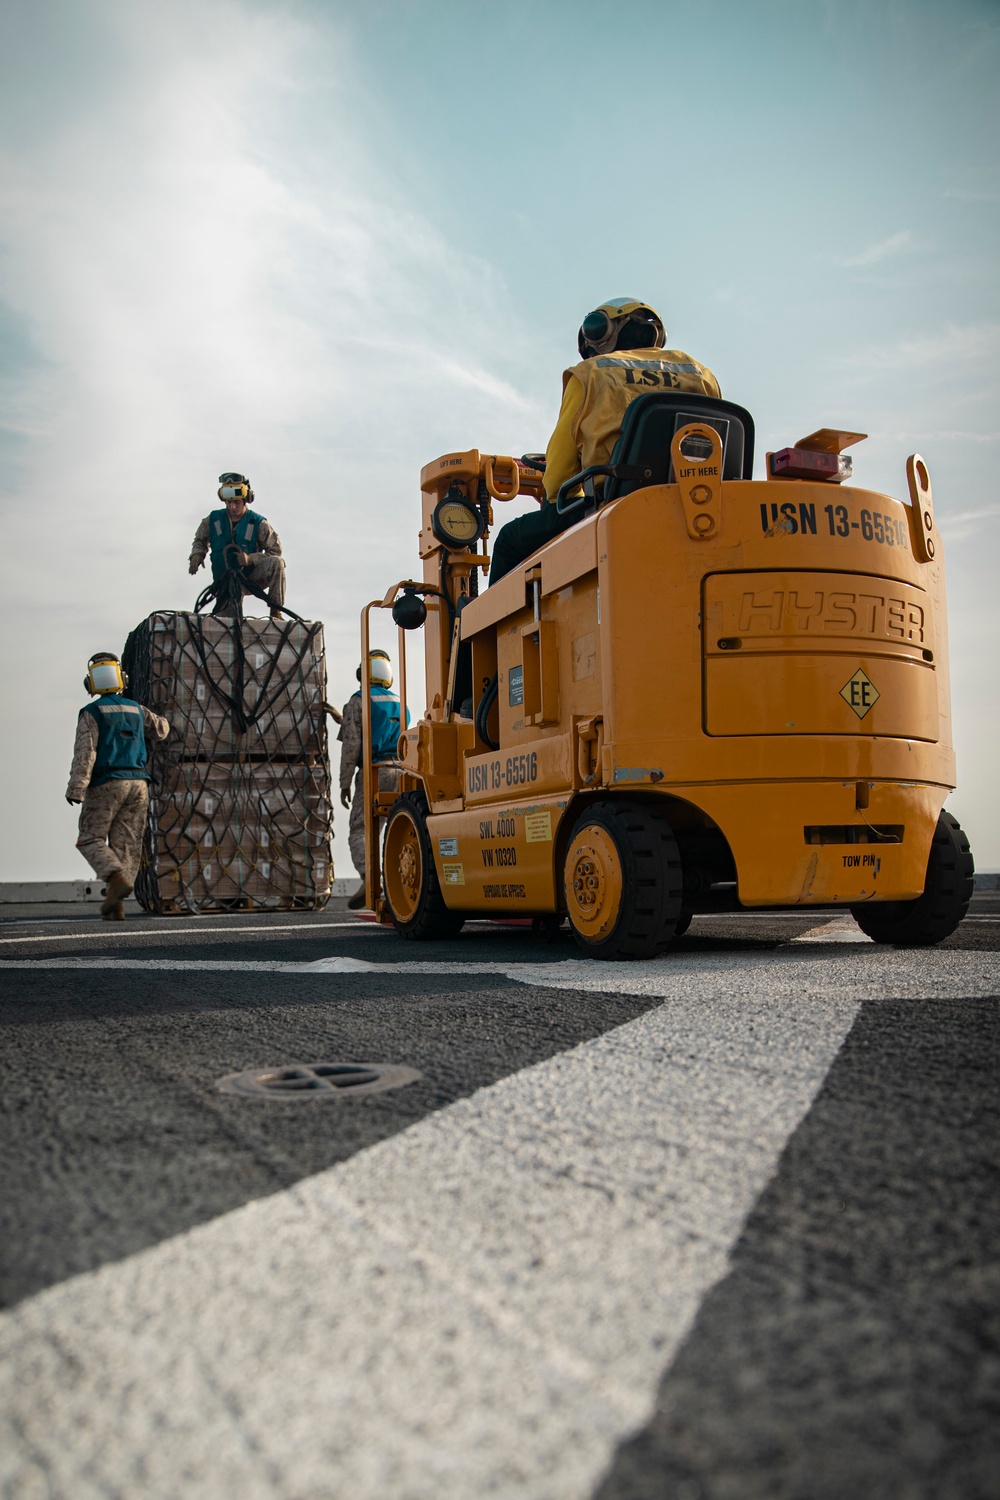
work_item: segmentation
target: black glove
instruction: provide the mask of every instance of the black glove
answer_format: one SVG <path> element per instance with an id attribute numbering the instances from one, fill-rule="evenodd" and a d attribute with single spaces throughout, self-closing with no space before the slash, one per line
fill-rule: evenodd
<path id="1" fill-rule="evenodd" d="M 81 805 L 82 799 L 80 798 L 72 797 L 67 793 L 65 799 L 69 805 Z"/>
<path id="2" fill-rule="evenodd" d="M 340 794 L 342 806 L 346 809 L 350 809 L 351 803 L 351 792 L 350 788 L 343 788 Z"/>

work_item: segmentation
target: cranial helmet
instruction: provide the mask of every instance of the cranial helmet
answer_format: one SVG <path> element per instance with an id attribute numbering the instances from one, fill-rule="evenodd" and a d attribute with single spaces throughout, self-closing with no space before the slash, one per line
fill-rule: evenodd
<path id="1" fill-rule="evenodd" d="M 369 684 L 378 685 L 388 688 L 392 686 L 393 680 L 393 675 L 388 654 L 379 648 L 375 648 L 369 652 Z M 360 683 L 362 673 L 360 665 L 357 671 L 357 679 Z"/>
<path id="2" fill-rule="evenodd" d="M 128 687 L 128 679 L 122 670 L 119 658 L 111 653 L 97 653 L 89 659 L 87 675 L 84 680 L 84 687 L 91 695 L 97 695 L 122 692 Z"/>
<path id="3" fill-rule="evenodd" d="M 606 301 L 584 318 L 578 337 L 578 349 L 583 360 L 618 350 L 662 347 L 666 337 L 663 322 L 653 308 L 637 299 L 623 298 Z"/>
<path id="4" fill-rule="evenodd" d="M 232 471 L 227 471 L 219 475 L 220 487 L 218 491 L 218 498 L 224 502 L 234 499 L 243 499 L 248 505 L 253 498 L 253 491 L 246 476 Z"/>

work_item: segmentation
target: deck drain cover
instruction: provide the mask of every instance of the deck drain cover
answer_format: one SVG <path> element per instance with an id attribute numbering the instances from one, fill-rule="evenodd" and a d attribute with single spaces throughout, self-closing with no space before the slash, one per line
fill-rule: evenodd
<path id="1" fill-rule="evenodd" d="M 415 1069 L 401 1065 L 374 1063 L 320 1063 L 296 1064 L 266 1069 L 256 1068 L 225 1076 L 217 1082 L 217 1088 L 222 1092 L 279 1100 L 294 1100 L 317 1098 L 340 1101 L 401 1087 L 420 1079 L 422 1075 Z"/>

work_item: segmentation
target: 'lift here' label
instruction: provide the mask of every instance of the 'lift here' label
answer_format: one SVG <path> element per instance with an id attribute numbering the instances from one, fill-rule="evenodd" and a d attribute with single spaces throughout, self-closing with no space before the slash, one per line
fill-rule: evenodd
<path id="1" fill-rule="evenodd" d="M 908 526 L 904 519 L 864 508 L 855 520 L 845 504 L 829 504 L 818 510 L 816 503 L 787 501 L 759 504 L 762 531 L 769 536 L 781 531 L 789 535 L 825 535 L 836 538 L 850 538 L 856 531 L 865 540 L 887 546 L 904 548 L 909 546 Z"/>

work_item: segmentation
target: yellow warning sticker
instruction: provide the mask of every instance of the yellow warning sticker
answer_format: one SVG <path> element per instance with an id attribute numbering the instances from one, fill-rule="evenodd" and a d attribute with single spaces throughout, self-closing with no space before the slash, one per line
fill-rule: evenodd
<path id="1" fill-rule="evenodd" d="M 551 813 L 548 811 L 525 814 L 525 836 L 527 842 L 552 842 L 552 836 Z"/>
<path id="2" fill-rule="evenodd" d="M 859 719 L 863 719 L 871 709 L 880 696 L 879 691 L 860 668 L 840 691 L 840 695 L 855 713 Z"/>
<path id="3" fill-rule="evenodd" d="M 443 862 L 442 869 L 445 884 L 460 886 L 465 886 L 464 867 L 462 863 Z"/>

